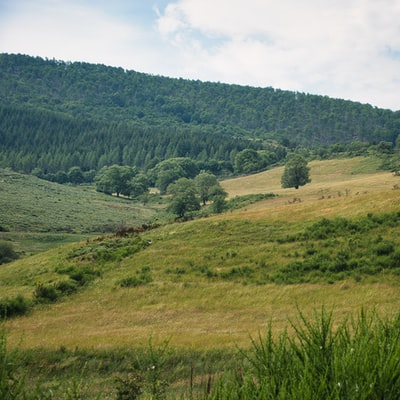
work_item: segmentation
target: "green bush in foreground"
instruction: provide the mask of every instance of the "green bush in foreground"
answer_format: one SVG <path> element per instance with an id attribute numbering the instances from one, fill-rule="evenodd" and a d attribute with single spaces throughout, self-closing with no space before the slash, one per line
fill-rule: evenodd
<path id="1" fill-rule="evenodd" d="M 333 319 L 332 313 L 323 309 L 308 320 L 300 311 L 298 321 L 290 323 L 287 331 L 281 334 L 274 333 L 271 325 L 265 334 L 251 339 L 251 346 L 236 353 L 236 359 L 229 350 L 219 352 L 217 359 L 211 353 L 198 364 L 199 358 L 193 358 L 192 350 L 181 350 L 171 349 L 167 341 L 159 347 L 154 346 L 150 340 L 148 349 L 138 349 L 123 352 L 116 350 L 108 354 L 94 353 L 60 351 L 44 353 L 40 356 L 41 373 L 40 382 L 31 379 L 37 371 L 38 355 L 29 358 L 29 351 L 7 350 L 4 332 L 0 328 L 0 399 L 7 399 L 104 399 L 167 399 L 258 400 L 280 399 L 325 400 L 371 400 L 375 399 L 396 400 L 400 398 L 400 313 L 392 318 L 381 319 L 376 313 L 367 313 L 363 311 L 356 317 L 337 323 Z M 99 381 L 108 380 L 113 387 L 108 389 L 106 394 L 97 392 Z M 50 387 L 40 383 L 51 379 L 55 383 Z M 94 357 L 98 358 L 99 368 L 95 367 Z M 110 382 L 110 372 L 115 378 Z M 51 366 L 47 372 L 45 365 Z M 200 386 L 195 383 L 202 381 Z M 202 380 L 207 375 L 207 381 Z"/>
<path id="2" fill-rule="evenodd" d="M 260 336 L 256 339 L 252 339 L 252 349 L 244 352 L 240 367 L 222 378 L 210 396 L 209 399 L 304 399 L 333 399 L 400 399 L 400 315 L 390 320 L 381 320 L 376 314 L 368 315 L 362 311 L 357 319 L 346 321 L 334 329 L 332 315 L 323 309 L 321 313 L 315 315 L 314 321 L 310 322 L 300 312 L 300 324 L 292 324 L 295 335 L 283 334 L 275 338 L 270 327 L 265 337 Z"/>

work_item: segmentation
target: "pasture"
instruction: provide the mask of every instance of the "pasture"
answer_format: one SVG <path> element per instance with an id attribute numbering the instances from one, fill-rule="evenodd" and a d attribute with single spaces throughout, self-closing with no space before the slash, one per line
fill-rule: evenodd
<path id="1" fill-rule="evenodd" d="M 281 265 L 302 259 L 310 247 L 327 246 L 333 254 L 342 249 L 347 238 L 328 238 L 332 242 L 319 245 L 317 240 L 296 241 L 286 240 L 288 236 L 301 232 L 322 218 L 344 217 L 350 220 L 367 215 L 399 211 L 400 192 L 393 189 L 399 178 L 387 173 L 368 171 L 368 159 L 357 158 L 346 160 L 335 160 L 311 163 L 311 183 L 297 190 L 279 188 L 280 168 L 256 175 L 223 182 L 223 186 L 232 196 L 260 191 L 277 193 L 278 197 L 261 201 L 244 209 L 221 215 L 183 223 L 169 224 L 142 234 L 143 240 L 152 243 L 144 249 L 115 261 L 102 260 L 100 264 L 91 260 L 91 265 L 101 271 L 101 276 L 82 291 L 55 304 L 39 307 L 29 316 L 8 322 L 17 344 L 22 339 L 22 347 L 47 346 L 53 347 L 68 346 L 112 347 L 146 343 L 150 334 L 161 339 L 168 337 L 176 346 L 217 347 L 247 343 L 249 333 L 253 334 L 271 321 L 278 330 L 283 329 L 296 312 L 296 304 L 306 311 L 323 304 L 334 309 L 340 315 L 358 311 L 363 306 L 374 307 L 388 313 L 396 311 L 400 298 L 397 288 L 397 278 L 388 268 L 369 274 L 361 273 L 336 275 L 332 272 L 329 280 L 318 274 L 290 285 L 276 284 L 272 278 L 279 272 Z M 0 278 L 3 283 L 3 293 L 10 296 L 20 292 L 29 297 L 37 280 L 50 284 L 65 277 L 55 271 L 62 265 L 70 263 L 67 255 L 76 248 L 94 247 L 93 242 L 68 245 L 2 266 Z M 359 246 L 372 242 L 377 234 L 398 245 L 397 228 L 384 225 L 361 235 L 369 239 Z M 143 269 L 148 270 L 152 280 L 146 284 L 127 288 L 119 286 L 118 282 L 131 276 L 138 276 Z M 301 198 L 300 202 L 293 202 L 293 198 Z M 362 169 L 362 174 L 353 172 Z"/>
<path id="2" fill-rule="evenodd" d="M 216 357 L 213 373 L 217 372 L 238 347 L 249 348 L 250 338 L 267 332 L 270 326 L 274 337 L 279 337 L 285 330 L 294 331 L 290 321 L 298 321 L 299 309 L 306 320 L 323 307 L 331 311 L 335 327 L 352 316 L 358 315 L 362 309 L 376 312 L 385 318 L 396 317 L 400 303 L 399 222 L 400 192 L 396 189 L 400 179 L 387 172 L 378 172 L 373 159 L 356 158 L 343 160 L 315 161 L 310 163 L 312 182 L 297 190 L 279 188 L 282 167 L 251 176 L 227 180 L 221 183 L 231 197 L 255 193 L 275 193 L 277 197 L 269 198 L 235 211 L 183 223 L 167 224 L 136 237 L 117 238 L 111 235 L 102 235 L 100 239 L 91 237 L 84 241 L 56 247 L 2 266 L 0 272 L 0 283 L 3 296 L 10 298 L 19 294 L 33 300 L 37 281 L 49 288 L 69 279 L 71 272 L 84 267 L 93 271 L 93 278 L 71 295 L 60 297 L 57 301 L 37 304 L 28 315 L 6 321 L 9 347 L 40 354 L 47 371 L 46 351 L 54 355 L 62 350 L 69 364 L 79 351 L 90 351 L 90 357 L 126 351 L 143 352 L 151 339 L 154 346 L 161 346 L 165 341 L 183 357 Z M 188 382 L 190 373 L 186 364 L 184 375 L 176 378 L 175 387 L 179 387 L 179 379 Z M 110 381 L 95 373 L 97 385 L 108 385 Z M 197 379 L 202 380 L 207 369 L 205 360 Z"/>

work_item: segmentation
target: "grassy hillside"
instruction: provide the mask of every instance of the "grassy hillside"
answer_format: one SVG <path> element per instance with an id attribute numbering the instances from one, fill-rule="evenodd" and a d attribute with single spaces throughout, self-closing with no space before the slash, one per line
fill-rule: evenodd
<path id="1" fill-rule="evenodd" d="M 64 297 L 55 304 L 36 307 L 31 315 L 9 321 L 8 326 L 13 333 L 12 343 L 18 343 L 22 337 L 22 347 L 46 346 L 56 348 L 61 345 L 70 348 L 77 346 L 105 348 L 144 344 L 151 335 L 161 340 L 168 337 L 177 346 L 203 348 L 219 348 L 248 342 L 248 333 L 256 333 L 272 320 L 277 330 L 283 329 L 289 319 L 296 315 L 296 303 L 307 313 L 322 304 L 332 307 L 339 316 L 359 311 L 361 307 L 376 308 L 388 315 L 396 312 L 400 296 L 397 286 L 400 267 L 398 250 L 400 229 L 399 214 L 399 192 L 393 189 L 400 179 L 389 173 L 374 173 L 372 160 L 360 159 L 315 162 L 311 164 L 311 183 L 297 190 L 279 188 L 280 169 L 253 176 L 224 182 L 224 187 L 231 195 L 249 193 L 245 183 L 253 180 L 255 191 L 276 192 L 281 196 L 257 203 L 245 209 L 219 216 L 185 223 L 168 225 L 142 234 L 141 239 L 108 237 L 52 250 L 1 267 L 0 276 L 3 296 L 12 297 L 19 293 L 30 298 L 38 281 L 49 287 L 69 278 L 71 270 L 86 267 L 96 272 L 90 284 L 71 296 Z M 325 259 L 315 258 L 322 253 Z"/>
<path id="2" fill-rule="evenodd" d="M 257 357 L 259 367 L 264 371 L 266 352 L 272 351 L 280 361 L 284 358 L 283 347 L 260 348 L 252 355 L 250 338 L 270 332 L 274 341 L 285 340 L 284 332 L 310 337 L 309 346 L 295 352 L 301 362 L 302 351 L 311 351 L 332 340 L 341 343 L 332 347 L 341 355 L 334 377 L 326 382 L 328 394 L 350 373 L 358 371 L 356 379 L 365 379 L 367 366 L 373 366 L 368 379 L 376 379 L 376 370 L 397 373 L 397 353 L 381 354 L 380 335 L 397 335 L 400 273 L 400 224 L 398 178 L 389 173 L 376 172 L 376 165 L 373 159 L 359 158 L 348 160 L 334 160 L 311 163 L 311 183 L 297 190 L 280 188 L 281 168 L 223 182 L 230 195 L 273 192 L 279 195 L 226 214 L 182 223 L 170 224 L 135 235 L 123 237 L 108 234 L 55 248 L 0 266 L 0 307 L 22 296 L 25 302 L 33 301 L 31 311 L 27 315 L 8 319 L 5 323 L 8 347 L 20 349 L 18 355 L 11 353 L 13 364 L 27 372 L 28 385 L 45 382 L 41 390 L 51 390 L 53 394 L 47 398 L 64 398 L 72 393 L 81 398 L 116 399 L 116 381 L 125 389 L 133 389 L 142 384 L 136 373 L 142 372 L 146 394 L 163 393 L 162 382 L 168 382 L 167 398 L 192 398 L 191 393 L 202 397 L 209 387 L 217 394 L 217 378 L 225 371 L 223 385 L 229 385 L 237 379 L 240 387 L 242 372 L 254 374 L 243 356 Z M 349 326 L 363 337 L 334 336 L 332 330 Z M 384 319 L 394 317 L 394 323 L 378 322 L 360 314 L 362 309 L 370 315 L 374 309 Z M 381 381 L 374 380 L 374 391 L 397 388 L 380 376 Z M 332 311 L 332 317 L 313 315 L 323 307 Z M 226 387 L 214 399 L 233 398 Z M 311 382 L 320 381 L 319 372 L 299 391 L 312 387 Z M 85 188 L 67 188 L 76 193 L 86 193 Z M 356 361 L 346 355 L 361 352 Z M 392 369 L 386 367 L 388 358 L 394 362 Z M 294 362 L 292 354 L 284 373 Z M 303 376 L 304 369 L 300 361 L 298 373 Z M 237 352 L 237 345 L 250 353 Z M 283 372 L 270 370 L 280 378 Z M 351 325 L 353 315 L 357 320 L 356 325 Z M 256 340 L 252 346 L 264 346 Z M 355 393 L 349 386 L 345 393 Z M 344 394 L 344 398 L 360 398 Z"/>
<path id="3" fill-rule="evenodd" d="M 104 195 L 96 192 L 93 187 L 60 185 L 42 180 L 32 176 L 18 174 L 8 170 L 0 169 L 0 239 L 12 241 L 17 251 L 22 252 L 26 255 L 67 242 L 76 241 L 106 232 L 115 232 L 121 224 L 136 226 L 149 222 L 157 212 L 158 205 L 147 204 L 146 206 L 140 203 Z"/>

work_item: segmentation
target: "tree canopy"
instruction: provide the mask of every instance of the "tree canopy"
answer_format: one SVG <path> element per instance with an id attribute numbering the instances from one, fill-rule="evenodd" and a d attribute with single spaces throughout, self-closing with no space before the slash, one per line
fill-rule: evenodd
<path id="1" fill-rule="evenodd" d="M 309 168 L 306 159 L 300 155 L 296 154 L 291 156 L 285 165 L 284 173 L 281 178 L 281 183 L 283 188 L 293 188 L 297 189 L 307 183 L 311 182 L 309 175 Z"/>
<path id="2" fill-rule="evenodd" d="M 189 158 L 195 161 L 201 169 L 217 174 L 231 173 L 235 164 L 238 173 L 254 172 L 284 159 L 286 151 L 300 147 L 316 149 L 338 143 L 344 145 L 354 142 L 367 144 L 384 142 L 394 144 L 400 131 L 400 112 L 379 109 L 368 105 L 337 99 L 269 88 L 260 88 L 160 77 L 103 65 L 45 59 L 20 55 L 0 54 L 0 166 L 28 173 L 39 167 L 45 175 L 55 174 L 59 171 L 68 172 L 71 167 L 79 166 L 83 173 L 115 164 L 133 166 L 145 170 L 153 168 L 158 162 L 172 158 Z M 243 160 L 235 158 L 240 153 Z"/>
<path id="3" fill-rule="evenodd" d="M 96 177 L 96 191 L 103 192 L 109 194 L 117 193 L 116 194 L 118 198 L 120 194 L 127 196 L 131 195 L 131 182 L 132 178 L 136 175 L 136 171 L 133 167 L 127 166 L 113 165 L 109 167 L 103 167 L 99 172 Z"/>
<path id="4" fill-rule="evenodd" d="M 171 200 L 169 205 L 168 210 L 180 218 L 184 218 L 188 212 L 200 210 L 200 203 L 199 199 L 196 195 L 196 190 L 195 185 L 193 180 L 183 177 L 168 186 L 167 191 L 171 196 Z"/>

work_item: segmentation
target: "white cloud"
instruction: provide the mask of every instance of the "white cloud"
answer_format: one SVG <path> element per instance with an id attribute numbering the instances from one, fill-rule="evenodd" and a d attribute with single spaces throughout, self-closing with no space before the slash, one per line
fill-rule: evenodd
<path id="1" fill-rule="evenodd" d="M 342 0 L 332 1 L 310 0 L 299 1 L 291 0 L 248 0 L 244 2 L 228 0 L 181 0 L 170 3 L 158 20 L 159 32 L 165 39 L 185 53 L 185 63 L 181 69 L 183 74 L 196 74 L 200 77 L 212 76 L 216 80 L 264 86 L 270 86 L 347 98 L 385 107 L 400 108 L 396 94 L 400 88 L 398 71 L 400 66 L 400 3 L 395 0 L 386 0 L 379 2 L 372 0 Z M 209 48 L 210 40 L 215 40 L 215 45 Z"/>

